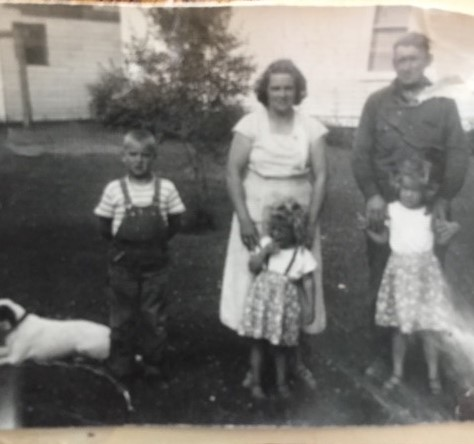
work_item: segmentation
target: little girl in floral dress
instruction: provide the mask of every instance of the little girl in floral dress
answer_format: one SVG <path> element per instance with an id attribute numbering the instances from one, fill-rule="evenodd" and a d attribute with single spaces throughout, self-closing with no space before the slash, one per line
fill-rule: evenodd
<path id="1" fill-rule="evenodd" d="M 312 298 L 305 298 L 306 293 L 311 296 L 313 283 L 312 274 L 316 268 L 316 262 L 311 252 L 303 246 L 306 229 L 306 215 L 302 207 L 295 200 L 287 200 L 271 208 L 268 223 L 268 236 L 263 237 L 258 248 L 250 256 L 249 267 L 256 275 L 245 301 L 243 318 L 239 330 L 239 334 L 253 339 L 250 356 L 250 371 L 244 384 L 249 388 L 256 399 L 265 397 L 262 387 L 262 369 L 265 344 L 269 344 L 275 360 L 277 390 L 282 397 L 287 398 L 290 394 L 287 381 L 287 363 L 291 353 L 295 352 L 302 323 L 309 323 L 313 321 L 302 319 L 302 304 L 309 304 Z M 303 312 L 313 313 L 312 309 Z"/>
<path id="2" fill-rule="evenodd" d="M 421 336 L 428 372 L 429 388 L 433 394 L 439 394 L 441 390 L 438 361 L 439 355 L 438 344 L 443 332 L 448 332 L 450 328 L 450 312 L 451 308 L 448 298 L 448 288 L 439 262 L 434 253 L 434 245 L 438 240 L 434 233 L 434 222 L 429 207 L 430 195 L 434 194 L 433 184 L 429 184 L 423 172 L 412 165 L 398 176 L 399 199 L 388 205 L 388 218 L 385 231 L 375 232 L 367 229 L 368 235 L 378 243 L 390 242 L 391 254 L 386 266 L 378 294 L 375 321 L 377 325 L 393 328 L 392 345 L 392 356 L 393 368 L 391 377 L 384 384 L 385 389 L 393 389 L 401 384 L 404 374 L 404 365 L 408 338 L 416 333 Z M 455 222 L 435 221 L 442 224 L 443 242 L 447 242 L 459 227 Z"/>

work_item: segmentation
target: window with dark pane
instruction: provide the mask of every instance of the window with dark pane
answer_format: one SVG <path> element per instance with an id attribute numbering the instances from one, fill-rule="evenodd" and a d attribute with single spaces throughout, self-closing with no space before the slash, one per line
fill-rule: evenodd
<path id="1" fill-rule="evenodd" d="M 368 69 L 371 71 L 390 71 L 392 68 L 392 53 L 393 45 L 399 37 L 408 31 L 408 25 L 411 7 L 407 6 L 378 6 L 376 10 L 369 58 Z"/>
<path id="2" fill-rule="evenodd" d="M 46 30 L 45 24 L 26 24 L 22 23 L 17 25 L 21 36 L 25 58 L 26 64 L 29 65 L 48 65 L 48 60 Z"/>

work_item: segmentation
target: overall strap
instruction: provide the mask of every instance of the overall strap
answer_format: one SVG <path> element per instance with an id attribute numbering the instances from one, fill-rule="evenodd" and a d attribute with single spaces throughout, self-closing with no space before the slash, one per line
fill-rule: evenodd
<path id="1" fill-rule="evenodd" d="M 295 248 L 291 259 L 284 273 L 285 277 L 289 272 L 294 263 L 296 256 L 298 252 L 299 247 L 297 248 Z"/>
<path id="2" fill-rule="evenodd" d="M 128 207 L 132 205 L 132 203 L 125 178 L 121 178 L 120 180 L 120 184 L 123 195 L 124 196 L 125 206 Z"/>
<path id="3" fill-rule="evenodd" d="M 155 191 L 154 189 L 153 203 L 156 204 L 159 208 L 160 204 L 161 196 L 160 197 L 161 189 L 161 181 L 159 177 L 155 177 L 154 182 Z"/>

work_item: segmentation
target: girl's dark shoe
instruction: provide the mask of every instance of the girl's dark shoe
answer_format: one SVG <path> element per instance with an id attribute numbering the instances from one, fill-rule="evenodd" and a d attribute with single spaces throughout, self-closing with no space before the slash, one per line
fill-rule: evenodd
<path id="1" fill-rule="evenodd" d="M 242 382 L 242 386 L 245 388 L 249 389 L 253 398 L 258 400 L 265 399 L 265 394 L 262 389 L 261 385 L 257 384 L 254 383 L 251 371 L 249 370 L 246 374 L 243 381 Z"/>
<path id="2" fill-rule="evenodd" d="M 261 386 L 256 384 L 253 384 L 251 387 L 251 394 L 253 398 L 257 400 L 261 400 L 265 399 L 265 394 Z"/>
<path id="3" fill-rule="evenodd" d="M 401 377 L 397 375 L 393 374 L 388 380 L 387 379 L 383 385 L 383 386 L 385 390 L 392 391 L 400 387 L 402 383 Z"/>
<path id="4" fill-rule="evenodd" d="M 248 370 L 242 382 L 242 386 L 245 388 L 250 388 L 252 384 L 253 380 L 252 378 L 252 374 L 250 370 Z"/>
<path id="5" fill-rule="evenodd" d="M 302 363 L 297 363 L 295 367 L 294 374 L 297 380 L 298 380 L 305 384 L 306 387 L 311 390 L 315 390 L 317 388 L 317 384 L 315 379 L 311 371 Z"/>
<path id="6" fill-rule="evenodd" d="M 441 382 L 439 378 L 435 377 L 436 378 L 430 378 L 429 381 L 429 388 L 432 395 L 436 396 L 441 394 L 442 392 L 442 387 Z"/>
<path id="7" fill-rule="evenodd" d="M 287 384 L 285 383 L 283 384 L 278 384 L 277 389 L 279 396 L 283 399 L 289 399 L 291 396 L 291 392 Z"/>

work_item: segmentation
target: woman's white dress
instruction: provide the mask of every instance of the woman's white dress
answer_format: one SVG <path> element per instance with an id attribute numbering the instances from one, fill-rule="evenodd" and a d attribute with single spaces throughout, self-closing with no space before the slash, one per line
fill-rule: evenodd
<path id="1" fill-rule="evenodd" d="M 266 235 L 265 219 L 269 207 L 280 200 L 291 197 L 298 201 L 303 206 L 308 208 L 312 190 L 312 179 L 309 166 L 309 147 L 312 142 L 318 142 L 328 130 L 315 119 L 296 111 L 292 130 L 290 134 L 276 134 L 271 131 L 267 110 L 263 108 L 244 116 L 234 128 L 234 132 L 239 133 L 250 139 L 252 143 L 248 166 L 243 182 L 248 210 L 261 235 Z M 220 319 L 222 323 L 237 332 L 243 316 L 245 299 L 250 287 L 253 277 L 248 267 L 249 253 L 241 241 L 238 219 L 234 213 L 232 221 L 224 271 L 220 304 Z M 312 253 L 319 266 L 314 273 L 315 285 L 315 311 L 314 322 L 303 329 L 306 333 L 315 334 L 324 330 L 326 325 L 326 317 L 323 293 L 320 231 L 318 226 L 315 233 Z"/>

